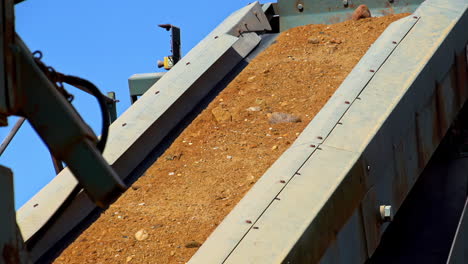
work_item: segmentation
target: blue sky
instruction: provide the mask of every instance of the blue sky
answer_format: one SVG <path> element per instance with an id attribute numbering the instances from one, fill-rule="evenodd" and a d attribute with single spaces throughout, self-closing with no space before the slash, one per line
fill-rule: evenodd
<path id="1" fill-rule="evenodd" d="M 119 100 L 118 113 L 124 112 L 130 105 L 127 80 L 132 74 L 162 71 L 156 67 L 157 60 L 170 54 L 169 33 L 157 27 L 158 24 L 170 23 L 180 27 L 182 31 L 182 51 L 184 55 L 230 14 L 253 1 L 240 0 L 219 2 L 206 0 L 192 1 L 166 1 L 144 0 L 135 1 L 121 0 L 28 0 L 16 6 L 16 30 L 32 51 L 41 50 L 44 55 L 43 61 L 61 72 L 86 78 L 98 86 L 102 92 L 115 91 Z M 36 133 L 25 123 L 7 150 L 0 158 L 0 165 L 12 168 L 14 175 L 16 208 L 20 207 L 52 179 L 55 175 L 49 152 Z M 75 95 L 74 105 L 85 119 L 98 134 L 100 129 L 100 112 L 94 99 L 70 87 L 68 91 Z M 9 117 L 10 127 L 0 128 L 0 141 L 6 136 L 17 119 L 16 117 Z"/>

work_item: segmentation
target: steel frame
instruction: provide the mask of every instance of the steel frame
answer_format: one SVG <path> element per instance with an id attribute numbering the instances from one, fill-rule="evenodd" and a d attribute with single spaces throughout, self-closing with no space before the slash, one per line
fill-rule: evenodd
<path id="1" fill-rule="evenodd" d="M 373 253 L 388 224 L 380 219 L 379 208 L 383 205 L 391 205 L 395 214 L 398 209 L 467 98 L 467 66 L 465 48 L 468 41 L 468 35 L 464 33 L 468 24 L 468 1 L 455 1 L 427 0 L 410 16 L 391 25 L 371 48 L 325 106 L 291 147 L 280 157 L 212 234 L 188 263 L 364 263 Z"/>

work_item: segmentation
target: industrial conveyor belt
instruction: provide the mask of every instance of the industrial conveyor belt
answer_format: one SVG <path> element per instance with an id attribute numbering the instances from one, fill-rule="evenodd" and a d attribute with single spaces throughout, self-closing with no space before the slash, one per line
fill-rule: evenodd
<path id="1" fill-rule="evenodd" d="M 197 249 L 185 246 L 204 242 L 213 230 L 252 186 L 291 144 L 326 103 L 371 45 L 390 23 L 408 15 L 407 13 L 356 21 L 348 21 L 331 25 L 310 25 L 291 29 L 281 33 L 273 44 L 260 54 L 206 106 L 203 110 L 177 137 L 154 164 L 132 185 L 137 188 L 125 194 L 76 239 L 57 259 L 57 263 L 78 263 L 84 260 L 113 258 L 118 261 L 130 255 L 133 263 L 145 263 L 147 258 L 157 263 L 187 262 Z M 148 239 L 127 246 L 128 239 L 114 235 L 119 234 L 132 238 L 140 230 L 148 232 Z M 281 123 L 269 122 L 282 115 L 291 115 L 292 121 Z M 121 248 L 117 258 L 108 248 Z"/>
<path id="2" fill-rule="evenodd" d="M 397 211 L 466 100 L 467 90 L 467 61 L 466 52 L 468 37 L 465 31 L 468 24 L 467 1 L 428 0 L 423 3 L 414 14 L 391 25 L 370 49 L 328 102 L 294 143 L 271 167 L 207 240 L 189 263 L 323 263 L 359 262 L 363 263 L 372 255 L 387 225 L 377 217 L 380 205 L 391 206 L 393 213 Z M 130 109 L 113 124 L 105 157 L 124 178 L 133 175 L 142 162 L 207 93 L 241 62 L 262 40 L 256 33 L 271 29 L 268 20 L 272 5 L 253 3 L 232 15 L 193 50 L 155 85 Z M 33 259 L 37 260 L 92 212 L 95 208 L 83 193 L 72 199 L 67 198 L 76 181 L 66 169 L 18 212 L 18 223 L 23 235 L 31 250 Z M 350 253 L 336 260 L 336 251 Z M 68 207 L 60 208 L 63 200 L 71 200 Z M 154 97 L 158 97 L 160 104 L 154 104 Z M 342 250 L 345 246 L 353 249 Z"/>

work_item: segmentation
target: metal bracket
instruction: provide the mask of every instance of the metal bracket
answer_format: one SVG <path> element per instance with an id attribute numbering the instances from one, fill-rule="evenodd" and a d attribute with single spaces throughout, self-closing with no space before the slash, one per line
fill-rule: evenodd
<path id="1" fill-rule="evenodd" d="M 108 91 L 107 96 L 110 100 L 107 101 L 107 104 L 111 120 L 111 122 L 114 122 L 117 118 L 117 108 L 116 103 L 119 102 L 116 98 L 116 93 L 114 92 L 109 92 Z"/>
<path id="2" fill-rule="evenodd" d="M 164 57 L 164 61 L 158 61 L 158 68 L 162 68 L 163 67 L 167 70 L 169 70 L 175 65 L 178 63 L 182 56 L 181 49 L 181 32 L 179 27 L 174 26 L 170 24 L 162 24 L 158 26 L 167 30 L 167 31 L 171 31 L 171 49 L 172 55 L 168 56 L 169 57 Z"/>

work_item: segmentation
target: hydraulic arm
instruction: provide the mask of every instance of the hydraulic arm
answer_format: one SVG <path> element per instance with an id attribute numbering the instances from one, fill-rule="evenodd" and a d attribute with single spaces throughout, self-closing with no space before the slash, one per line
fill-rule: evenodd
<path id="1" fill-rule="evenodd" d="M 14 0 L 5 0 L 0 7 L 0 18 L 2 22 L 1 32 L 0 55 L 1 64 L 0 73 L 0 113 L 3 126 L 7 124 L 7 116 L 16 115 L 25 117 L 47 145 L 54 157 L 66 163 L 84 189 L 95 203 L 102 207 L 109 205 L 125 188 L 124 184 L 102 156 L 102 149 L 105 142 L 101 142 L 101 150 L 97 147 L 98 139 L 91 129 L 87 126 L 79 115 L 57 86 L 49 80 L 50 72 L 44 72 L 19 36 L 15 33 L 14 18 Z M 70 80 L 80 80 L 78 77 Z M 46 70 L 51 71 L 51 67 Z"/>

